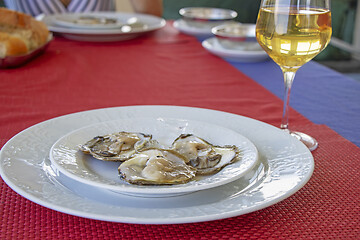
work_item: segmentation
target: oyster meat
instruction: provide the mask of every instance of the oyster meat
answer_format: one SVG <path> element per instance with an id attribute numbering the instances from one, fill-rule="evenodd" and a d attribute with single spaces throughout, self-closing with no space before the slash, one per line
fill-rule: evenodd
<path id="1" fill-rule="evenodd" d="M 135 152 L 150 146 L 157 141 L 152 140 L 152 136 L 140 133 L 122 132 L 117 133 L 109 134 L 107 135 L 94 137 L 94 138 L 84 144 L 79 146 L 80 150 L 87 154 L 91 154 L 95 158 L 102 160 L 109 161 L 124 161 L 130 158 Z"/>
<path id="2" fill-rule="evenodd" d="M 187 159 L 183 156 L 174 151 L 154 148 L 139 152 L 134 155 L 128 160 L 122 163 L 118 168 L 120 176 L 128 182 L 134 184 L 158 185 L 181 184 L 188 182 L 196 176 L 196 169 L 187 164 Z"/>
<path id="3" fill-rule="evenodd" d="M 206 175 L 213 174 L 219 171 L 227 165 L 236 161 L 240 158 L 238 148 L 235 146 L 226 146 L 222 147 L 213 145 L 202 139 L 194 135 L 190 134 L 181 134 L 173 143 L 171 149 L 179 153 L 187 158 L 189 162 L 188 164 L 197 169 L 197 175 Z"/>

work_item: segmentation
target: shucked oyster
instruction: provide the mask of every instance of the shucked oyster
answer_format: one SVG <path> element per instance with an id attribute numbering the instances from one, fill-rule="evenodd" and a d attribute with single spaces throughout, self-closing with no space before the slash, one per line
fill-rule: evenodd
<path id="1" fill-rule="evenodd" d="M 239 152 L 236 146 L 227 146 L 223 147 L 215 146 L 200 138 L 191 134 L 182 134 L 173 142 L 172 147 L 173 150 L 188 158 L 189 162 L 188 164 L 197 169 L 197 175 L 204 175 L 213 174 L 219 171 L 224 167 L 229 164 L 239 159 Z"/>
<path id="2" fill-rule="evenodd" d="M 121 177 L 127 181 L 134 184 L 151 184 L 155 185 L 178 184 L 186 183 L 195 177 L 196 169 L 186 164 L 187 159 L 181 155 L 174 151 L 154 148 L 152 149 L 145 150 L 134 155 L 128 160 L 121 164 L 118 169 Z"/>
<path id="3" fill-rule="evenodd" d="M 126 160 L 132 156 L 135 152 L 146 147 L 149 147 L 149 145 L 153 144 L 152 136 L 140 133 L 119 132 L 117 133 L 109 134 L 107 135 L 94 137 L 94 138 L 84 144 L 79 146 L 80 150 L 85 153 L 90 154 L 94 157 L 101 160 L 110 161 L 122 161 Z"/>

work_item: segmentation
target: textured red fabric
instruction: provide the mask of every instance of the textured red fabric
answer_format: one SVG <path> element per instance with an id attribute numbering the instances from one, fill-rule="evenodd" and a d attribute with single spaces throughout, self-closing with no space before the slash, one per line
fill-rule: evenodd
<path id="1" fill-rule="evenodd" d="M 32 125 L 51 118 L 65 114 L 92 109 L 117 106 L 160 104 L 199 107 L 225 111 L 251 117 L 275 125 L 279 124 L 282 108 L 281 100 L 224 61 L 207 52 L 196 39 L 179 33 L 168 24 L 165 28 L 151 35 L 125 42 L 109 43 L 87 43 L 71 41 L 58 37 L 52 42 L 47 52 L 21 68 L 0 71 L 0 120 L 1 146 L 15 134 Z M 360 149 L 325 126 L 315 125 L 291 108 L 290 122 L 293 129 L 310 133 L 320 142 L 320 147 L 313 152 L 316 166 L 313 176 L 308 184 L 290 198 L 260 211 L 228 219 L 202 223 L 171 225 L 141 225 L 103 222 L 63 214 L 40 206 L 18 195 L 0 179 L 0 239 L 258 239 L 357 239 L 360 235 L 359 172 L 358 161 L 360 157 Z"/>

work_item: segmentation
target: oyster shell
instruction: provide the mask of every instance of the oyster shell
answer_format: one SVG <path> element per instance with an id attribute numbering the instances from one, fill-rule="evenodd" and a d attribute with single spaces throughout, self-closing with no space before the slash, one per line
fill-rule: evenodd
<path id="1" fill-rule="evenodd" d="M 206 175 L 213 174 L 219 171 L 227 165 L 236 161 L 240 158 L 239 151 L 236 146 L 226 146 L 222 147 L 213 145 L 202 139 L 194 135 L 190 134 L 182 134 L 174 141 L 171 148 L 187 158 L 188 158 L 188 164 L 197 169 L 197 175 Z"/>
<path id="2" fill-rule="evenodd" d="M 151 140 L 153 136 L 140 133 L 123 132 L 119 132 L 102 136 L 98 136 L 85 143 L 84 145 L 80 145 L 79 147 L 81 151 L 87 154 L 91 154 L 95 158 L 102 160 L 109 161 L 124 161 L 130 158 L 135 152 L 150 146 L 158 144 L 155 140 Z"/>
<path id="3" fill-rule="evenodd" d="M 179 184 L 186 183 L 195 177 L 196 169 L 186 164 L 186 158 L 174 151 L 154 148 L 139 152 L 134 155 L 128 160 L 122 163 L 118 168 L 120 176 L 128 182 L 134 184 L 160 185 Z"/>

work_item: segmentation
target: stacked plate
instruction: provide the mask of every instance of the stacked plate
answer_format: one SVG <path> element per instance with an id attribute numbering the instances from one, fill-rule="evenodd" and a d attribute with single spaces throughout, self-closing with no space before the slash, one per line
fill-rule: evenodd
<path id="1" fill-rule="evenodd" d="M 45 16 L 42 20 L 46 23 L 50 31 L 57 33 L 69 39 L 82 41 L 101 42 L 106 42 L 119 41 L 131 39 L 159 29 L 165 26 L 166 22 L 164 19 L 151 15 L 132 13 L 108 12 L 90 12 L 88 13 L 71 13 L 57 14 Z"/>
<path id="2" fill-rule="evenodd" d="M 215 8 L 201 7 L 190 7 L 186 8 L 179 9 L 179 13 L 183 18 L 176 20 L 173 24 L 174 27 L 180 31 L 186 34 L 194 36 L 202 40 L 212 36 L 211 29 L 216 26 L 222 24 L 233 21 L 237 17 L 237 13 L 235 11 L 228 9 Z"/>
<path id="3" fill-rule="evenodd" d="M 258 62 L 267 60 L 268 56 L 264 50 L 260 46 L 257 42 L 255 36 L 255 24 L 241 24 L 233 20 L 238 16 L 235 11 L 228 9 L 211 8 L 201 7 L 191 7 L 180 9 L 179 13 L 183 18 L 176 20 L 172 25 L 181 32 L 190 35 L 194 36 L 201 40 L 204 48 L 213 54 L 231 62 Z"/>
<path id="4" fill-rule="evenodd" d="M 314 165 L 312 155 L 302 143 L 278 129 L 264 123 L 245 117 L 218 111 L 195 108 L 171 106 L 132 106 L 88 111 L 67 115 L 46 121 L 25 130 L 8 141 L 1 150 L 0 159 L 0 173 L 5 182 L 19 194 L 40 205 L 65 213 L 94 219 L 118 222 L 156 224 L 183 223 L 215 220 L 240 215 L 264 208 L 282 200 L 299 190 L 310 178 Z M 185 184 L 162 186 L 142 186 L 130 184 L 119 178 L 117 168 L 120 163 L 100 161 L 80 152 L 78 146 L 95 136 L 119 131 L 140 132 L 151 134 L 163 145 L 169 145 L 179 134 L 190 133 L 200 136 L 215 145 L 236 145 L 242 152 L 241 160 L 227 166 L 216 174 L 200 178 Z"/>

